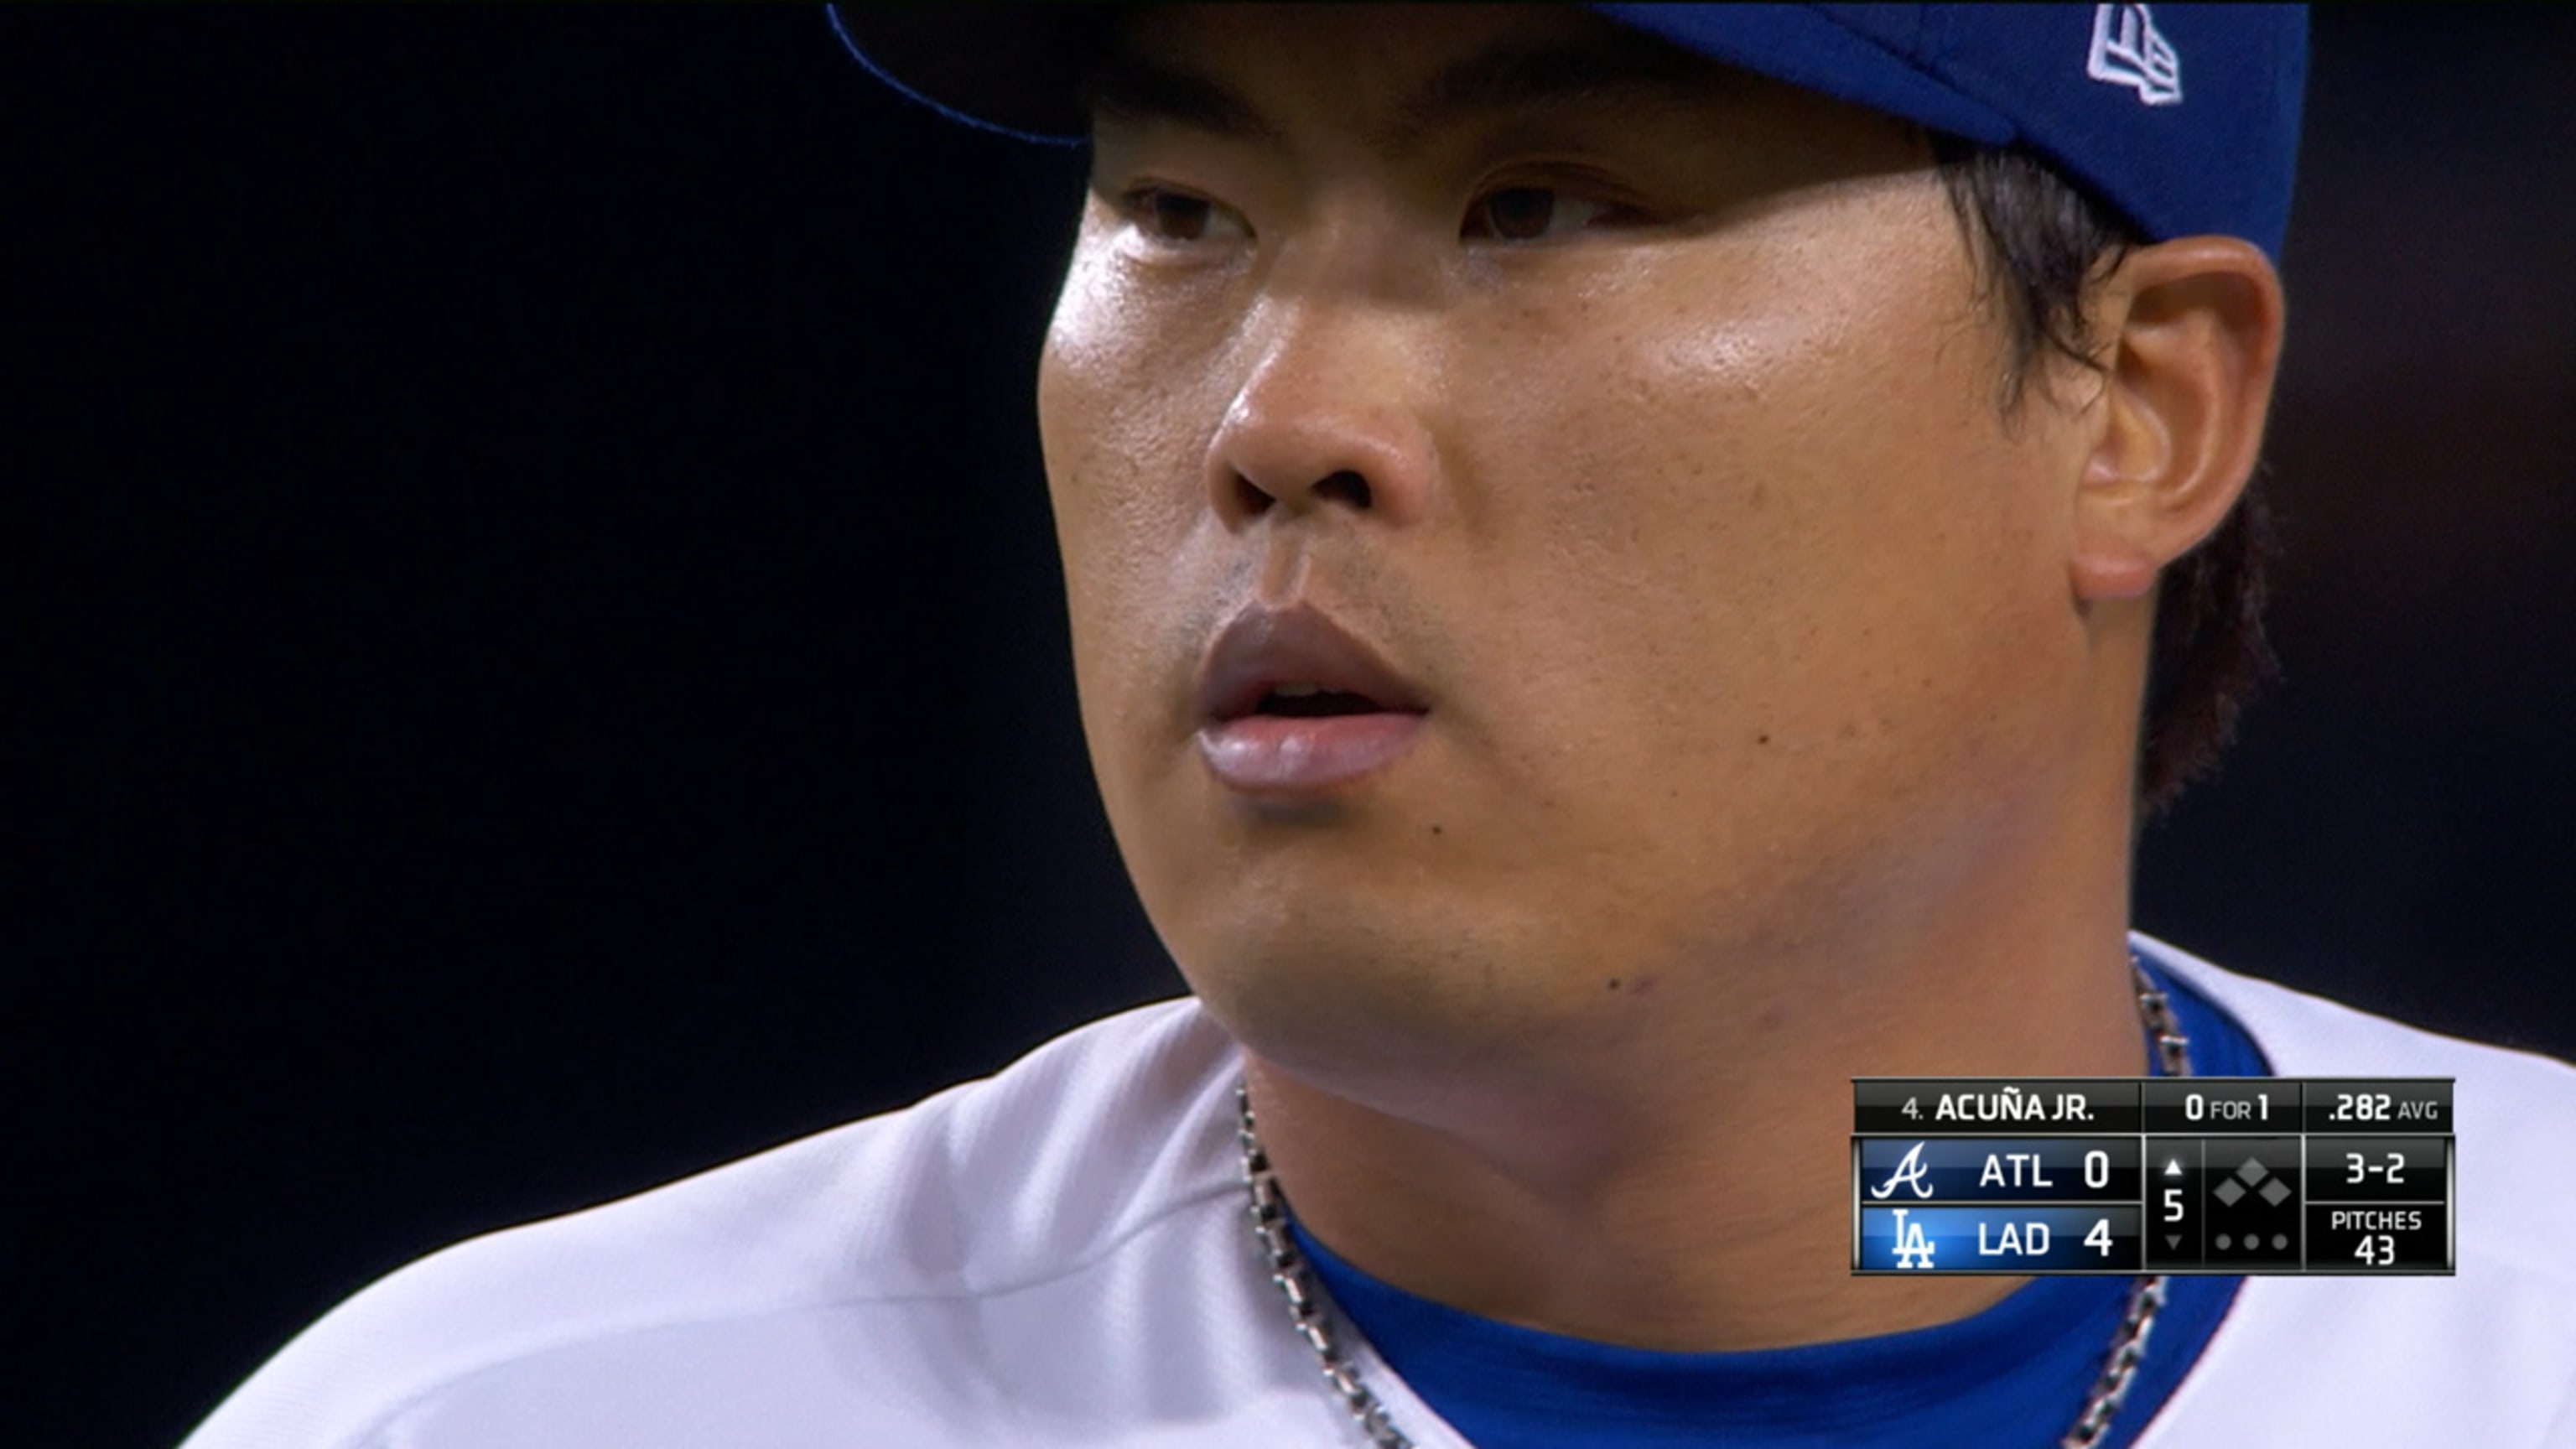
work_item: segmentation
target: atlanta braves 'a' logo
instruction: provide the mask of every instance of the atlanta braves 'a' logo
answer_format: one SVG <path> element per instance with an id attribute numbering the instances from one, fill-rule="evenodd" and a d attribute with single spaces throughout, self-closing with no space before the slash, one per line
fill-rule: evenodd
<path id="1" fill-rule="evenodd" d="M 1918 1199 L 1930 1198 L 1935 1190 L 1927 1179 L 1928 1169 L 1919 1160 L 1925 1144 L 1918 1141 L 1901 1159 L 1886 1182 L 1869 1190 L 1873 1200 L 1884 1200 L 1901 1186 L 1911 1187 Z"/>

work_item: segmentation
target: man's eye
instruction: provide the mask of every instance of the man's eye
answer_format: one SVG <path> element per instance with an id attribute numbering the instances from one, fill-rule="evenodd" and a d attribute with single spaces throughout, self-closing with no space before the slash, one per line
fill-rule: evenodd
<path id="1" fill-rule="evenodd" d="M 1159 187 L 1145 187 L 1127 193 L 1123 199 L 1129 219 L 1141 230 L 1158 241 L 1185 243 L 1244 235 L 1246 229 L 1230 210 L 1208 199 Z"/>
<path id="2" fill-rule="evenodd" d="M 1568 196 L 1550 187 L 1516 186 L 1490 191 L 1470 205 L 1461 233 L 1471 239 L 1514 241 L 1540 240 L 1577 231 L 1624 214 L 1624 209 L 1610 204 Z"/>

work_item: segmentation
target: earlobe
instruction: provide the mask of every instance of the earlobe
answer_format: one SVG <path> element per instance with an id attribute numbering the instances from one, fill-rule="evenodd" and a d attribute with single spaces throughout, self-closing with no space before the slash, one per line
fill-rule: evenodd
<path id="1" fill-rule="evenodd" d="M 2120 537 L 2099 533 L 2079 536 L 2070 567 L 2076 597 L 2089 602 L 2143 597 L 2154 587 L 2164 561 Z"/>
<path id="2" fill-rule="evenodd" d="M 2239 238 L 2192 237 L 2136 249 L 2103 285 L 2098 330 L 2105 339 L 2102 413 L 2093 435 L 2077 497 L 2069 580 L 2079 600 L 2134 598 L 2149 592 L 2162 568 L 2194 547 L 2224 520 L 2253 471 L 2263 433 L 2283 331 L 2283 301 L 2277 276 L 2263 252 Z"/>

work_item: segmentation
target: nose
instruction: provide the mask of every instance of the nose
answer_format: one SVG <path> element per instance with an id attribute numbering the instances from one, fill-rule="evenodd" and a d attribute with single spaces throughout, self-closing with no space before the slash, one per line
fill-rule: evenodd
<path id="1" fill-rule="evenodd" d="M 1248 365 L 1208 449 L 1206 472 L 1211 504 L 1231 529 L 1264 517 L 1344 512 L 1390 524 L 1414 523 L 1426 514 L 1436 489 L 1440 469 L 1423 405 L 1433 373 L 1420 334 L 1386 304 L 1349 301 L 1334 305 L 1280 305 L 1247 319 Z"/>

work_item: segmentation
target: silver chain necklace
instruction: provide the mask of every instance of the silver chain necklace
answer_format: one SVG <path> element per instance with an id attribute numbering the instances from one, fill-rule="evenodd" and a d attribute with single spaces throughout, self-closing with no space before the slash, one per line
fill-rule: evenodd
<path id="1" fill-rule="evenodd" d="M 1292 1326 L 1315 1354 L 1323 1375 L 1341 1400 L 1363 1440 L 1375 1449 L 1413 1449 L 1413 1441 L 1395 1426 L 1385 1405 L 1366 1384 L 1338 1341 L 1311 1267 L 1289 1232 L 1289 1206 L 1258 1136 L 1247 1089 L 1238 1081 L 1236 1093 L 1242 1172 L 1250 1194 L 1249 1218 L 1276 1285 L 1287 1303 Z M 2168 1276 L 2154 1273 L 2137 1278 L 2102 1369 L 2081 1412 L 2060 1442 L 2060 1449 L 2090 1449 L 2099 1443 L 2128 1393 L 2144 1357 L 2151 1328 L 2167 1297 Z M 2133 953 L 2131 968 L 2142 1020 L 2153 1035 L 2161 1068 L 2167 1076 L 2191 1076 L 2188 1042 L 2168 1002 Z"/>

